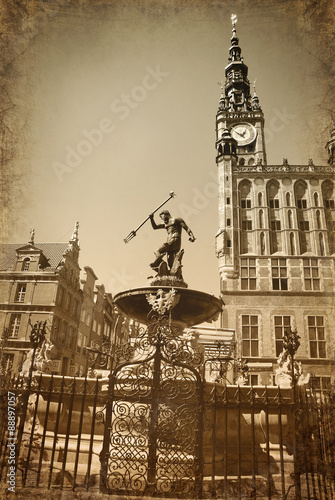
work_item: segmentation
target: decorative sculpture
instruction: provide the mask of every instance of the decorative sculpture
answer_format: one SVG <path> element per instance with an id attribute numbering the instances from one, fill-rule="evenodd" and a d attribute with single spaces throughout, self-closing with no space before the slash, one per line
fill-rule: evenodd
<path id="1" fill-rule="evenodd" d="M 287 388 L 293 387 L 296 385 L 304 385 L 309 382 L 310 374 L 303 375 L 301 362 L 294 360 L 294 356 L 300 345 L 300 336 L 290 328 L 285 331 L 283 338 L 283 351 L 279 356 L 277 362 L 279 366 L 276 372 L 275 377 L 276 385 Z"/>
<path id="2" fill-rule="evenodd" d="M 169 211 L 164 210 L 159 214 L 163 222 L 162 224 L 156 224 L 153 213 L 149 215 L 154 230 L 161 229 L 166 229 L 168 236 L 166 243 L 165 243 L 159 247 L 155 254 L 156 259 L 149 266 L 157 272 L 156 278 L 168 277 L 170 276 L 179 281 L 182 287 L 186 285 L 183 281 L 181 270 L 182 266 L 181 262 L 184 252 L 181 248 L 181 234 L 183 229 L 189 234 L 189 241 L 194 242 L 195 238 L 192 232 L 183 219 L 172 217 Z M 167 280 L 166 284 L 172 284 L 171 280 Z M 167 263 L 163 259 L 166 254 L 167 258 Z M 159 284 L 162 280 L 158 280 Z"/>

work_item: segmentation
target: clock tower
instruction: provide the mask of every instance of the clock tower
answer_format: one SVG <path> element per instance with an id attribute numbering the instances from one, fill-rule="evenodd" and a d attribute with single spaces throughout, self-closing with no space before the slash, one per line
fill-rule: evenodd
<path id="1" fill-rule="evenodd" d="M 228 64 L 225 68 L 225 85 L 221 87 L 221 97 L 219 103 L 219 107 L 216 118 L 217 148 L 220 154 L 221 140 L 225 129 L 228 129 L 231 135 L 237 142 L 236 160 L 239 165 L 262 165 L 266 164 L 266 157 L 264 137 L 264 116 L 259 101 L 254 84 L 253 96 L 251 96 L 250 89 L 250 83 L 248 79 L 248 68 L 244 62 L 239 44 L 239 40 L 236 34 L 236 16 L 232 14 L 232 32 L 231 45 L 229 52 Z"/>

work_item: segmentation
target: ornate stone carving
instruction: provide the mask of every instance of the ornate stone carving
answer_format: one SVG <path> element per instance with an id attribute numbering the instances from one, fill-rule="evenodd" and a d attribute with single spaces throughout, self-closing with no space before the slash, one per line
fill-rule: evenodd
<path id="1" fill-rule="evenodd" d="M 165 292 L 160 288 L 155 295 L 151 294 L 146 294 L 146 298 L 148 302 L 152 307 L 152 309 L 162 315 L 166 312 L 172 310 L 176 306 L 179 301 L 180 297 L 174 289 L 167 292 Z"/>

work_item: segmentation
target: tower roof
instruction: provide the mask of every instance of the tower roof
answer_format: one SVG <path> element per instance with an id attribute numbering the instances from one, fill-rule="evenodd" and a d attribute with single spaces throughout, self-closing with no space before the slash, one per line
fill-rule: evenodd
<path id="1" fill-rule="evenodd" d="M 250 83 L 248 79 L 248 67 L 244 62 L 243 58 L 241 55 L 241 49 L 237 35 L 236 28 L 237 18 L 234 14 L 231 16 L 232 24 L 232 30 L 231 45 L 229 49 L 228 65 L 225 68 L 225 91 L 224 98 L 221 94 L 220 103 L 220 108 L 229 111 L 250 111 L 254 109 L 260 109 L 258 97 L 254 94 L 253 98 L 251 97 L 250 88 Z"/>

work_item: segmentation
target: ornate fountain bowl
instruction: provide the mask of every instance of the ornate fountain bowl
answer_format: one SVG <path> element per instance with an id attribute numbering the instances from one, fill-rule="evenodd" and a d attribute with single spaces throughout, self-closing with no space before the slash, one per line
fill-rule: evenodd
<path id="1" fill-rule="evenodd" d="M 154 297 L 162 291 L 164 295 L 171 293 L 174 289 L 177 300 L 171 311 L 171 315 L 172 321 L 185 327 L 190 327 L 205 322 L 211 322 L 217 319 L 222 309 L 222 301 L 211 294 L 185 288 L 162 286 L 146 286 L 148 287 L 130 289 L 119 293 L 114 297 L 115 302 L 125 314 L 143 324 L 148 324 L 148 313 L 152 310 L 152 305 L 149 301 L 150 297 Z"/>

